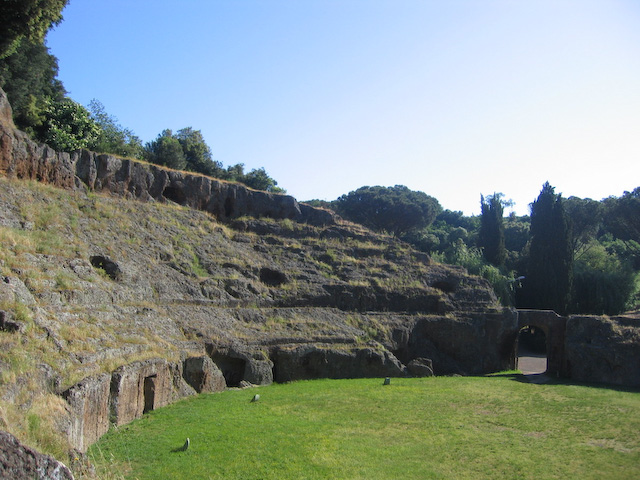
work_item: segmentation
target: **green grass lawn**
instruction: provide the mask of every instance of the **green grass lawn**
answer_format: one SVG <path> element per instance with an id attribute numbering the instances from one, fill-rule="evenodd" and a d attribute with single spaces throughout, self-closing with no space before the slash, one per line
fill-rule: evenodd
<path id="1" fill-rule="evenodd" d="M 105 435 L 89 452 L 105 478 L 148 479 L 587 479 L 640 479 L 640 393 L 572 384 L 531 384 L 519 381 L 516 374 L 487 377 L 439 377 L 419 379 L 394 379 L 385 387 L 381 379 L 303 381 L 254 389 L 229 391 L 193 397 L 148 414 L 141 419 Z M 176 451 L 188 436 L 192 444 L 186 452 Z M 262 397 L 255 403 L 249 402 L 256 392 Z"/>

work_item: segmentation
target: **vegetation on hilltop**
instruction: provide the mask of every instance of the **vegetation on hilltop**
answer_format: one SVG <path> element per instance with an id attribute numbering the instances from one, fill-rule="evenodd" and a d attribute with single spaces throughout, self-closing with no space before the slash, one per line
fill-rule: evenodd
<path id="1" fill-rule="evenodd" d="M 421 228 L 426 228 L 431 224 L 442 209 L 437 200 L 423 192 L 410 190 L 405 186 L 397 185 L 393 187 L 374 186 L 374 187 L 365 186 L 340 197 L 334 202 L 337 213 L 350 220 L 378 231 L 386 231 L 398 237 L 407 232 Z"/>
<path id="2" fill-rule="evenodd" d="M 638 273 L 640 269 L 640 189 L 601 201 L 557 196 L 549 184 L 545 184 L 539 197 L 532 205 L 532 217 L 503 217 L 505 202 L 500 192 L 481 198 L 481 216 L 466 217 L 459 212 L 443 211 L 435 198 L 400 185 L 393 187 L 362 187 L 331 202 L 314 201 L 309 203 L 334 209 L 346 219 L 395 235 L 444 263 L 458 264 L 489 280 L 504 304 L 525 307 L 550 308 L 565 313 L 615 314 L 638 306 Z M 246 172 L 243 163 L 225 167 L 213 157 L 201 131 L 188 127 L 174 132 L 167 129 L 145 144 L 130 130 L 120 125 L 97 100 L 92 101 L 88 109 L 70 99 L 57 76 L 57 61 L 42 42 L 47 29 L 61 20 L 61 12 L 67 2 L 62 0 L 4 2 L 0 8 L 4 22 L 9 26 L 0 37 L 0 85 L 6 92 L 12 105 L 16 126 L 62 152 L 83 148 L 142 159 L 154 163 L 242 183 L 254 189 L 284 193 L 263 167 Z"/>
<path id="3" fill-rule="evenodd" d="M 131 130 L 120 125 L 115 117 L 107 113 L 103 105 L 95 98 L 87 108 L 72 100 L 67 94 L 61 81 L 57 78 L 58 68 L 57 60 L 44 44 L 44 37 L 48 28 L 62 20 L 61 12 L 67 2 L 62 0 L 0 2 L 0 15 L 4 27 L 0 35 L 0 87 L 6 92 L 13 109 L 14 121 L 17 127 L 26 132 L 34 139 L 47 144 L 56 150 L 69 152 L 82 149 L 140 159 L 177 169 L 192 171 L 217 178 L 241 183 L 255 189 L 278 193 L 286 193 L 262 167 L 245 172 L 244 164 L 239 163 L 225 168 L 221 162 L 214 160 L 201 132 L 190 127 L 183 128 L 175 134 L 166 128 L 156 139 L 144 144 Z"/>
<path id="4" fill-rule="evenodd" d="M 313 200 L 307 203 L 334 210 L 349 220 L 364 223 L 377 230 L 395 233 L 402 239 L 440 262 L 464 266 L 469 272 L 487 278 L 504 304 L 525 308 L 553 309 L 561 313 L 614 314 L 637 309 L 640 299 L 640 187 L 619 197 L 610 197 L 600 201 L 575 197 L 563 198 L 547 181 L 531 207 L 531 216 L 503 216 L 504 208 L 510 204 L 501 193 L 481 197 L 481 215 L 471 217 L 448 210 L 440 211 L 437 200 L 433 199 L 438 209 L 434 221 L 432 209 L 424 215 L 414 197 L 404 196 L 402 201 L 395 201 L 398 196 L 411 191 L 405 187 L 363 187 L 331 202 Z"/>

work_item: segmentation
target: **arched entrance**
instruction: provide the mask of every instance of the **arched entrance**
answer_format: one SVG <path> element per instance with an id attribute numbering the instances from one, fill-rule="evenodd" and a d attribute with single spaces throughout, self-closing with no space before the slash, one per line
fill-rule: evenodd
<path id="1" fill-rule="evenodd" d="M 543 329 L 532 325 L 527 325 L 520 329 L 516 343 L 516 368 L 526 375 L 542 374 L 546 372 L 548 364 L 547 337 Z"/>
<path id="2" fill-rule="evenodd" d="M 552 311 L 536 310 L 517 310 L 518 324 L 518 333 L 514 335 L 514 348 L 516 368 L 518 368 L 518 351 L 520 331 L 535 328 L 536 333 L 539 337 L 538 329 L 543 333 L 545 338 L 544 343 L 546 347 L 546 366 L 545 373 L 550 376 L 565 376 L 563 365 L 566 324 L 566 318 L 559 315 Z"/>

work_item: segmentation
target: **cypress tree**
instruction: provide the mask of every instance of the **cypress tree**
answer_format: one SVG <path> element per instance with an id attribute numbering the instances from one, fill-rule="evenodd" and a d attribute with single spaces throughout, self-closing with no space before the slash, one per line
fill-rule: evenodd
<path id="1" fill-rule="evenodd" d="M 504 264 L 506 256 L 503 215 L 503 203 L 501 199 L 502 194 L 495 193 L 486 198 L 481 195 L 481 222 L 479 231 L 478 246 L 482 249 L 485 259 L 490 263 L 498 267 Z"/>
<path id="2" fill-rule="evenodd" d="M 562 314 L 566 313 L 570 299 L 572 283 L 572 237 L 570 221 L 565 211 L 562 196 L 556 194 L 552 186 L 546 181 L 536 201 L 531 204 L 531 237 L 528 269 L 524 285 L 525 306 L 530 308 L 551 309 Z"/>

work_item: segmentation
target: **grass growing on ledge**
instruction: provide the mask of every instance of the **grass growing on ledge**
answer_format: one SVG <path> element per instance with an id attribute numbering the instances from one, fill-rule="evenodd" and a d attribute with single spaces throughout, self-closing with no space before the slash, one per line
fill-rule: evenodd
<path id="1" fill-rule="evenodd" d="M 420 379 L 392 379 L 390 386 L 382 386 L 382 379 L 303 381 L 194 397 L 153 412 L 135 422 L 108 433 L 90 451 L 98 467 L 122 473 L 124 478 L 137 479 L 388 479 L 392 478 L 415 479 L 635 479 L 640 477 L 640 396 L 637 392 L 564 384 L 535 385 L 517 381 L 515 374 L 490 377 L 440 377 Z M 192 446 L 186 451 L 176 451 L 189 436 Z M 261 395 L 257 403 L 249 403 L 256 391 Z"/>

